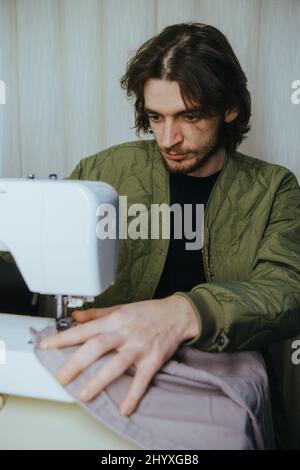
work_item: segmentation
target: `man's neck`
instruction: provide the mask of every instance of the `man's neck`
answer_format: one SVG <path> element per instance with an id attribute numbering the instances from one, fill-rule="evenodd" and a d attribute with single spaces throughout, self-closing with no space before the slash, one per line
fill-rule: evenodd
<path id="1" fill-rule="evenodd" d="M 191 173 L 188 173 L 189 176 L 200 177 L 206 177 L 211 175 L 221 170 L 225 164 L 226 156 L 225 148 L 224 147 L 220 147 L 213 155 L 211 155 L 207 162 L 200 168 Z"/>

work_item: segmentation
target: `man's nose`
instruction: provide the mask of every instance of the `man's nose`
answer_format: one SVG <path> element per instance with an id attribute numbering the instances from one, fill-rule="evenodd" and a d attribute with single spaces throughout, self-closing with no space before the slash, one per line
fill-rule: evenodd
<path id="1" fill-rule="evenodd" d="M 177 144 L 181 143 L 183 139 L 182 133 L 178 124 L 173 122 L 165 122 L 163 130 L 162 139 L 161 145 L 166 149 L 169 149 Z"/>

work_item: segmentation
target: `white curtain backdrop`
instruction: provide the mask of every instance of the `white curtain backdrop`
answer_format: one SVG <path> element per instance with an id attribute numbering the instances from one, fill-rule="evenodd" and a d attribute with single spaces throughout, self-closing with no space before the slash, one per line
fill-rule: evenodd
<path id="1" fill-rule="evenodd" d="M 300 0 L 0 0 L 0 79 L 6 83 L 6 105 L 0 105 L 0 176 L 25 176 L 29 173 L 35 173 L 37 177 L 45 177 L 50 173 L 58 173 L 59 177 L 67 175 L 81 158 L 112 145 L 137 138 L 132 127 L 134 123 L 133 109 L 120 87 L 119 82 L 131 53 L 143 42 L 169 24 L 186 21 L 197 21 L 211 24 L 219 28 L 228 37 L 248 77 L 253 104 L 252 129 L 248 138 L 239 150 L 259 158 L 287 166 L 300 178 L 300 105 L 292 102 L 292 82 L 300 79 Z"/>

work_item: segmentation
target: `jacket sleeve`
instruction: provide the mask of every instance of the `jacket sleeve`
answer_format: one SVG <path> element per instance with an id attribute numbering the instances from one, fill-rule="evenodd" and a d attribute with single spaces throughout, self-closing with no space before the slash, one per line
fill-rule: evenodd
<path id="1" fill-rule="evenodd" d="M 273 342 L 300 334 L 300 189 L 296 178 L 293 173 L 288 171 L 282 179 L 274 198 L 267 225 L 262 238 L 259 243 L 250 274 L 244 281 L 210 282 L 195 286 L 190 292 L 177 292 L 187 298 L 193 306 L 199 322 L 199 335 L 184 344 L 201 350 L 212 351 L 229 351 L 249 349 L 260 349 Z"/>

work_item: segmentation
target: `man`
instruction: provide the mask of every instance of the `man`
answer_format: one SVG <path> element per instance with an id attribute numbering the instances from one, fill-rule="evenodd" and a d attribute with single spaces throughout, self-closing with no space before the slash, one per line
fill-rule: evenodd
<path id="1" fill-rule="evenodd" d="M 153 132 L 154 140 L 131 142 L 112 147 L 80 162 L 69 178 L 106 181 L 116 187 L 120 195 L 127 195 L 129 203 L 144 203 L 149 210 L 152 204 L 205 204 L 203 249 L 186 251 L 184 241 L 175 239 L 173 222 L 170 240 L 158 239 L 122 240 L 116 282 L 95 300 L 95 308 L 74 312 L 74 317 L 81 325 L 44 340 L 41 346 L 45 348 L 63 347 L 80 344 L 80 348 L 60 370 L 57 378 L 66 385 L 101 356 L 112 350 L 117 352 L 77 393 L 82 400 L 89 401 L 133 365 L 137 370 L 127 395 L 119 407 L 125 416 L 132 413 L 145 393 L 154 375 L 183 343 L 207 351 L 232 351 L 244 349 L 260 349 L 277 340 L 300 333 L 300 189 L 295 177 L 288 169 L 241 154 L 236 150 L 250 127 L 251 106 L 246 77 L 231 47 L 223 34 L 211 26 L 195 23 L 184 23 L 168 27 L 141 46 L 129 63 L 120 84 L 135 101 L 136 131 Z"/>

